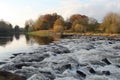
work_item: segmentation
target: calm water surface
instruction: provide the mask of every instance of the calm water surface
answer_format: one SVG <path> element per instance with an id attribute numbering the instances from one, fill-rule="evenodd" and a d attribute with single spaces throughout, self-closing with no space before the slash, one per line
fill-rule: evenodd
<path id="1" fill-rule="evenodd" d="M 6 60 L 9 59 L 10 56 L 11 58 L 12 54 L 19 53 L 25 53 L 23 52 L 28 53 L 34 51 L 36 49 L 41 45 L 45 45 L 50 43 L 55 40 L 53 37 L 40 37 L 36 36 L 38 37 L 34 36 L 22 35 L 16 35 L 18 36 L 14 35 L 16 36 L 1 36 L 0 39 L 0 61 Z"/>

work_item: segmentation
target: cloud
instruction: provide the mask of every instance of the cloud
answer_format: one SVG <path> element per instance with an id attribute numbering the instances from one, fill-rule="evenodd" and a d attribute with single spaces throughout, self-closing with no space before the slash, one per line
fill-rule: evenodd
<path id="1" fill-rule="evenodd" d="M 56 12 L 60 14 L 65 18 L 67 18 L 71 15 L 77 13 L 84 14 L 90 17 L 94 17 L 95 18 L 100 22 L 101 22 L 103 18 L 107 13 L 112 12 L 120 13 L 120 3 L 119 5 L 120 1 L 118 0 L 115 1 L 111 0 L 88 0 L 90 1 L 86 0 L 82 1 L 84 0 L 61 0 L 59 7 L 49 10 L 44 11 L 41 13 L 49 13 Z"/>
<path id="2" fill-rule="evenodd" d="M 90 1 L 86 0 L 82 1 L 84 0 L 65 0 L 64 2 L 63 0 L 61 6 L 65 6 L 63 7 L 61 7 L 61 11 L 63 16 L 66 17 L 67 17 L 73 14 L 78 13 L 87 15 L 87 16 L 96 18 L 99 22 L 101 22 L 103 18 L 107 13 L 112 12 L 120 13 L 120 3 L 119 5 L 120 1 L 120 0 L 112 1 L 114 0 L 88 0 Z"/>
<path id="3" fill-rule="evenodd" d="M 14 5 L 6 2 L 0 1 L 0 19 L 3 19 L 10 22 L 11 23 L 15 25 L 17 24 L 21 26 L 24 26 L 24 24 L 27 19 L 31 19 L 32 18 L 33 20 L 37 19 L 38 16 L 41 15 L 49 13 L 53 13 L 55 12 L 61 15 L 66 19 L 70 17 L 72 14 L 76 14 L 78 13 L 84 15 L 86 15 L 90 17 L 94 17 L 95 18 L 101 22 L 104 16 L 109 12 L 113 12 L 118 13 L 120 14 L 120 0 L 55 0 L 51 1 L 49 0 L 45 0 L 43 3 L 45 4 L 42 4 L 42 1 L 33 1 L 33 2 L 32 4 L 32 0 L 31 1 L 32 6 L 27 3 L 24 5 L 23 6 L 17 5 L 19 3 L 14 3 Z M 55 2 L 56 1 L 58 2 Z M 21 3 L 22 5 L 22 2 Z M 36 3 L 38 4 L 35 4 Z M 29 5 L 26 5 L 27 4 Z M 41 5 L 43 6 L 40 6 Z"/>
<path id="4" fill-rule="evenodd" d="M 59 7 L 58 7 L 51 9 L 45 10 L 40 12 L 41 14 L 50 13 L 54 13 L 55 12 L 61 15 L 65 18 L 67 18 L 73 14 L 79 13 L 80 12 L 78 11 L 84 7 L 84 5 L 76 5 L 76 4 L 78 0 L 61 0 L 61 3 L 60 1 Z"/>
<path id="5" fill-rule="evenodd" d="M 102 21 L 104 16 L 108 13 L 111 12 L 120 13 L 120 7 L 118 7 L 120 4 L 119 5 L 120 1 L 118 0 L 114 1 L 110 0 L 97 0 L 93 3 L 88 4 L 88 7 L 85 8 L 85 10 L 82 10 L 80 11 L 87 15 L 93 17 L 94 17 L 101 22 Z M 86 11 L 87 11 L 87 12 L 86 13 Z"/>

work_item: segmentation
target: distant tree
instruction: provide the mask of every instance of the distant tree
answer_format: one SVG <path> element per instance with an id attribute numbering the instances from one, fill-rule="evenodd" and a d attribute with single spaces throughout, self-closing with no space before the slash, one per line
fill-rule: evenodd
<path id="1" fill-rule="evenodd" d="M 60 25 L 64 26 L 64 19 L 63 18 L 59 18 L 55 21 L 54 26 L 56 25 Z"/>
<path id="2" fill-rule="evenodd" d="M 53 28 L 55 32 L 60 32 L 62 36 L 64 29 L 64 22 L 63 18 L 60 18 L 56 20 L 54 24 L 54 28 Z"/>
<path id="3" fill-rule="evenodd" d="M 49 23 L 45 21 L 37 20 L 34 27 L 35 30 L 46 30 L 50 29 L 50 24 Z"/>
<path id="4" fill-rule="evenodd" d="M 10 32 L 14 31 L 13 30 L 13 28 L 12 24 L 8 23 L 10 24 L 8 24 Z"/>
<path id="5" fill-rule="evenodd" d="M 36 30 L 45 30 L 52 29 L 54 25 L 54 23 L 58 18 L 62 18 L 61 17 L 60 15 L 57 15 L 57 13 L 52 13 L 54 14 L 46 14 L 39 17 L 35 23 L 34 28 Z"/>
<path id="6" fill-rule="evenodd" d="M 25 31 L 28 32 L 29 31 L 33 31 L 33 28 L 32 28 L 34 25 L 34 21 L 31 19 L 30 19 L 26 21 L 25 24 Z"/>
<path id="7" fill-rule="evenodd" d="M 20 29 L 18 25 L 16 25 L 14 29 L 14 30 L 15 33 L 19 33 L 20 31 Z"/>
<path id="8" fill-rule="evenodd" d="M 99 24 L 96 19 L 92 18 L 89 18 L 88 25 L 88 30 L 86 31 L 91 32 L 96 32 L 98 30 L 99 26 Z"/>
<path id="9" fill-rule="evenodd" d="M 30 27 L 28 26 L 30 25 L 25 25 L 25 31 L 28 32 Z"/>
<path id="10" fill-rule="evenodd" d="M 115 13 L 110 13 L 105 16 L 103 21 L 100 27 L 100 30 L 107 33 L 120 33 L 120 15 Z"/>
<path id="11" fill-rule="evenodd" d="M 79 24 L 77 19 L 76 22 L 75 20 L 72 24 L 72 28 L 71 29 L 74 33 L 75 29 L 76 24 Z"/>
<path id="12" fill-rule="evenodd" d="M 84 31 L 83 32 L 87 30 L 88 22 L 89 20 L 87 16 L 85 15 L 77 14 L 73 14 L 75 15 L 70 16 L 69 22 L 71 23 L 71 29 L 72 31 L 76 31 L 76 27 L 77 27 L 79 26 L 78 25 L 83 27 L 84 29 Z M 80 29 L 79 31 L 81 32 Z M 77 32 L 78 32 L 78 31 L 77 30 Z M 76 25 L 77 25 L 77 26 L 76 26 Z"/>
<path id="13" fill-rule="evenodd" d="M 79 32 L 82 33 L 86 32 L 86 30 L 84 26 L 80 24 L 76 24 L 74 28 L 75 32 Z"/>
<path id="14" fill-rule="evenodd" d="M 78 14 L 73 14 L 75 15 L 70 16 L 70 22 L 72 23 L 77 20 L 87 18 L 87 16 Z"/>
<path id="15" fill-rule="evenodd" d="M 61 25 L 55 25 L 54 28 L 55 33 L 56 32 L 60 32 L 62 34 L 64 30 L 64 27 Z"/>
<path id="16" fill-rule="evenodd" d="M 88 29 L 88 18 L 81 18 L 79 19 L 74 21 L 72 25 L 72 30 L 75 31 L 77 31 L 75 29 L 76 25 L 80 24 L 82 26 L 83 32 L 86 32 Z"/>
<path id="17" fill-rule="evenodd" d="M 120 25 L 116 24 L 112 24 L 111 23 L 110 28 L 111 33 L 120 33 Z"/>
<path id="18" fill-rule="evenodd" d="M 64 23 L 65 27 L 65 30 L 70 30 L 72 28 L 72 24 L 68 18 Z"/>
<path id="19" fill-rule="evenodd" d="M 2 20 L 0 22 L 0 34 L 2 34 L 6 33 L 4 34 L 8 33 L 12 33 L 12 31 L 13 29 L 11 24 Z"/>

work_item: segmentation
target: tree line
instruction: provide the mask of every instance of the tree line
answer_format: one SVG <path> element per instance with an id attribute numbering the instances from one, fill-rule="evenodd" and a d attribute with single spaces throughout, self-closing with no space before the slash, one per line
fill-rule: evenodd
<path id="1" fill-rule="evenodd" d="M 120 33 L 120 15 L 115 13 L 110 13 L 105 16 L 102 23 L 100 23 L 94 18 L 86 16 L 87 15 L 75 14 L 71 15 L 70 18 L 66 19 L 68 20 L 64 20 L 64 18 L 60 15 L 56 14 L 58 13 L 54 13 L 52 14 L 48 14 L 42 15 L 35 21 L 31 20 L 31 19 L 26 21 L 25 24 L 25 30 L 27 31 L 31 31 L 46 30 L 54 30 L 56 32 L 64 32 L 62 31 L 71 32 L 75 32 L 82 33 L 91 32 L 98 33 L 96 32 L 109 33 Z"/>
<path id="2" fill-rule="evenodd" d="M 85 15 L 78 14 L 74 14 L 72 15 L 66 20 L 60 15 L 59 15 L 56 13 L 51 14 L 47 14 L 39 16 L 37 20 L 35 21 L 31 20 L 33 19 L 28 20 L 25 22 L 25 31 L 27 32 L 43 30 L 54 30 L 56 32 L 61 32 L 61 33 L 65 31 L 68 32 L 87 33 L 85 32 L 101 33 L 120 33 L 120 14 L 114 13 L 111 12 L 106 15 L 101 23 L 98 22 L 95 18 L 89 17 Z M 6 34 L 11 33 L 15 32 L 13 33 L 23 32 L 24 30 L 24 29 L 21 28 L 17 25 L 13 28 L 12 24 L 2 20 L 0 20 L 0 34 L 4 34 L 4 33 Z"/>
<path id="3" fill-rule="evenodd" d="M 22 32 L 25 30 L 21 28 L 17 25 L 13 28 L 13 25 L 11 23 L 1 20 L 0 21 L 0 35 L 7 34 L 5 35 L 9 34 L 8 35 L 10 34 Z"/>

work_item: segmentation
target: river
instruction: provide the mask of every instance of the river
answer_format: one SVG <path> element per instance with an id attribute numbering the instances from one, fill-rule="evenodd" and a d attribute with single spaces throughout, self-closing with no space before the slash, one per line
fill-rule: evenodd
<path id="1" fill-rule="evenodd" d="M 11 54 L 22 53 L 28 53 L 33 51 L 38 48 L 39 45 L 45 45 L 50 43 L 55 40 L 51 37 L 40 37 L 36 36 L 38 37 L 26 35 L 15 35 L 13 36 L 1 36 L 0 39 L 0 61 L 7 60 L 13 55 Z"/>
<path id="2" fill-rule="evenodd" d="M 14 55 L 12 59 L 9 59 L 9 61 L 1 62 L 0 70 L 5 71 L 11 72 L 15 74 L 19 75 L 27 79 L 28 80 L 120 80 L 120 37 L 114 37 L 94 36 L 72 36 L 69 38 L 59 40 L 52 43 L 50 43 L 56 39 L 49 37 L 37 37 L 21 35 L 22 36 L 16 37 L 14 36 L 12 39 L 8 37 L 9 39 L 5 41 L 7 42 L 2 43 L 3 48 L 1 49 L 5 55 L 1 54 L 1 57 L 11 55 L 15 52 L 15 53 L 19 53 L 22 52 L 22 53 L 15 56 Z M 0 40 L 3 42 L 2 38 Z M 36 51 L 32 53 L 31 51 Z M 45 45 L 48 44 L 50 45 Z M 33 50 L 36 49 L 38 50 Z M 10 51 L 12 52 L 7 52 Z"/>

